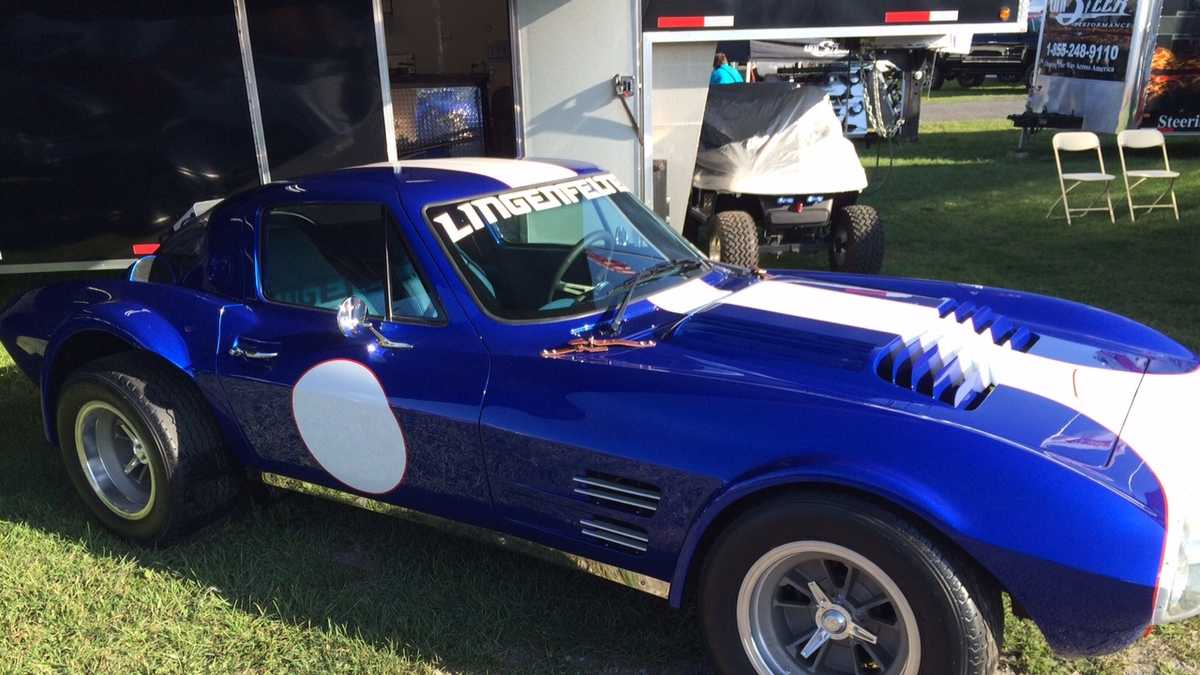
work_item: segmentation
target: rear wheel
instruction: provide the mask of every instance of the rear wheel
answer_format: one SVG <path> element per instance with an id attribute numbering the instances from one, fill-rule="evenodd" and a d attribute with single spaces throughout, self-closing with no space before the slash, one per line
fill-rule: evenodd
<path id="1" fill-rule="evenodd" d="M 831 270 L 865 274 L 877 274 L 882 269 L 885 247 L 883 226 L 875 209 L 865 205 L 852 205 L 838 208 L 834 214 L 831 229 L 829 254 Z"/>
<path id="2" fill-rule="evenodd" d="M 986 79 L 986 75 L 977 73 L 965 73 L 958 75 L 957 80 L 959 86 L 965 89 L 973 88 L 982 85 Z"/>
<path id="3" fill-rule="evenodd" d="M 993 672 L 998 665 L 999 595 L 976 580 L 972 567 L 893 514 L 867 502 L 848 498 L 792 495 L 772 501 L 741 516 L 718 537 L 701 572 L 699 601 L 704 634 L 721 673 L 806 673 L 812 675 L 858 675 L 865 672 L 886 675 L 985 675 Z"/>
<path id="4" fill-rule="evenodd" d="M 64 384 L 57 408 L 57 428 L 64 465 L 82 500 L 103 524 L 123 537 L 145 543 L 160 543 L 193 530 L 226 511 L 241 494 L 241 482 L 206 402 L 192 384 L 169 367 L 143 354 L 128 352 L 100 359 L 71 374 Z"/>
<path id="5" fill-rule="evenodd" d="M 725 211 L 714 214 L 701 229 L 700 237 L 704 251 L 712 260 L 749 268 L 757 268 L 759 261 L 759 246 L 757 225 L 752 215 L 744 211 Z"/>

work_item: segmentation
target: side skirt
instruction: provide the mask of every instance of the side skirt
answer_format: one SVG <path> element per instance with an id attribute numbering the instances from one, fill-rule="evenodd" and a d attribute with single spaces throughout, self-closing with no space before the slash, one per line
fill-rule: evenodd
<path id="1" fill-rule="evenodd" d="M 664 599 L 670 596 L 670 583 L 662 580 L 539 544 L 532 541 L 428 514 L 357 495 L 272 473 L 261 473 L 261 481 L 270 486 L 345 504 L 381 514 L 400 518 L 501 547 L 590 574 L 627 587 Z"/>

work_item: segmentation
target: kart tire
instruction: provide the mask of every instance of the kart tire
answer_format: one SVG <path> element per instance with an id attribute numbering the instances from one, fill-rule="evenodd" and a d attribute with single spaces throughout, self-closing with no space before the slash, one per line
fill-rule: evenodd
<path id="1" fill-rule="evenodd" d="M 868 662 L 903 675 L 990 675 L 998 668 L 1003 615 L 999 591 L 981 580 L 974 568 L 958 551 L 940 546 L 924 532 L 893 513 L 866 501 L 834 495 L 792 494 L 778 497 L 742 514 L 718 535 L 705 559 L 699 578 L 698 605 L 703 633 L 718 672 L 728 675 L 770 673 L 789 669 L 807 672 L 823 649 L 822 667 L 838 666 L 827 672 L 854 672 L 855 659 L 865 672 L 877 672 Z M 817 627 L 816 594 L 796 592 L 797 588 L 809 588 L 808 581 L 816 581 L 827 598 L 880 641 L 873 645 L 853 633 L 829 641 L 806 659 L 799 654 L 802 647 L 784 647 Z M 827 551 L 853 562 L 845 565 L 825 557 Z M 880 630 L 888 621 L 900 631 Z M 873 609 L 856 609 L 855 605 L 878 605 Z M 770 572 L 773 559 L 782 572 Z M 838 586 L 853 578 L 846 592 Z"/>
<path id="2" fill-rule="evenodd" d="M 986 79 L 986 75 L 975 73 L 964 73 L 957 76 L 957 82 L 961 88 L 968 89 L 982 85 Z"/>
<path id="3" fill-rule="evenodd" d="M 125 352 L 91 362 L 66 377 L 57 406 L 57 432 L 65 469 L 82 500 L 101 523 L 121 537 L 143 544 L 162 544 L 188 533 L 227 512 L 242 495 L 243 480 L 227 450 L 210 408 L 194 385 L 181 374 L 144 353 Z"/>
<path id="4" fill-rule="evenodd" d="M 850 205 L 836 209 L 831 226 L 829 254 L 831 270 L 836 271 L 865 274 L 876 274 L 881 271 L 884 259 L 885 249 L 884 229 L 877 212 L 874 208 L 862 205 Z"/>
<path id="5" fill-rule="evenodd" d="M 712 260 L 752 269 L 758 267 L 759 255 L 758 227 L 752 215 L 744 211 L 725 211 L 714 214 L 701 229 L 702 249 Z"/>

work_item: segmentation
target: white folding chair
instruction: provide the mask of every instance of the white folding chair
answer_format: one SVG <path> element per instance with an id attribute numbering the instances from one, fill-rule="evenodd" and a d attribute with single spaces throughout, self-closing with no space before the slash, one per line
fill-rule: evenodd
<path id="1" fill-rule="evenodd" d="M 1172 209 L 1178 222 L 1179 210 L 1173 185 L 1180 176 L 1179 172 L 1171 170 L 1164 135 L 1156 129 L 1123 130 L 1118 136 L 1118 147 L 1126 189 L 1126 196 L 1132 222 L 1136 222 L 1136 209 L 1145 209 L 1148 214 L 1155 209 Z M 1138 150 L 1154 149 L 1160 146 L 1162 150 L 1164 169 L 1129 170 L 1126 163 L 1125 149 Z M 1133 190 L 1150 180 L 1167 180 L 1167 189 L 1152 202 L 1145 204 L 1135 204 L 1132 195 Z M 1169 195 L 1171 204 L 1161 203 Z M 1135 178 L 1136 182 L 1131 185 L 1130 178 Z"/>
<path id="2" fill-rule="evenodd" d="M 1051 207 L 1047 214 L 1047 218 L 1051 218 L 1058 203 L 1062 203 L 1068 225 L 1072 224 L 1072 215 L 1108 211 L 1111 222 L 1116 223 L 1111 196 L 1111 186 L 1116 177 L 1106 172 L 1099 138 L 1096 134 L 1089 132 L 1063 132 L 1055 135 L 1052 142 L 1059 179 L 1061 195 Z M 1077 172 L 1064 174 L 1060 152 L 1084 152 L 1095 150 L 1099 162 L 1100 172 Z M 1104 184 L 1104 193 L 1096 197 L 1087 207 L 1071 207 L 1069 203 L 1069 194 L 1082 184 Z M 1101 196 L 1107 200 L 1107 208 L 1095 206 Z M 1067 187 L 1067 181 L 1072 181 L 1071 185 Z"/>

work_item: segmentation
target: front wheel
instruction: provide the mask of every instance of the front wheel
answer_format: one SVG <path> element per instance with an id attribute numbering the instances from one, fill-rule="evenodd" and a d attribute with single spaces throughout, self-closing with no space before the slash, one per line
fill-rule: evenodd
<path id="1" fill-rule="evenodd" d="M 883 226 L 875 208 L 863 205 L 852 205 L 839 208 L 835 211 L 831 227 L 829 254 L 831 270 L 864 274 L 876 274 L 881 271 L 884 259 L 885 246 Z"/>
<path id="2" fill-rule="evenodd" d="M 714 214 L 701 229 L 700 236 L 703 250 L 711 260 L 749 268 L 757 268 L 759 261 L 759 246 L 757 225 L 752 215 L 745 211 L 725 211 Z"/>
<path id="3" fill-rule="evenodd" d="M 966 563 L 893 514 L 866 502 L 848 498 L 793 495 L 774 500 L 741 516 L 719 536 L 706 559 L 700 578 L 699 601 L 704 634 L 721 673 L 805 673 L 811 675 L 856 675 L 869 672 L 884 675 L 987 675 L 998 666 L 999 594 L 980 583 Z"/>

